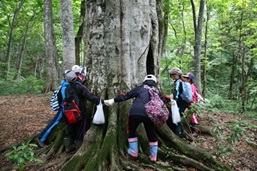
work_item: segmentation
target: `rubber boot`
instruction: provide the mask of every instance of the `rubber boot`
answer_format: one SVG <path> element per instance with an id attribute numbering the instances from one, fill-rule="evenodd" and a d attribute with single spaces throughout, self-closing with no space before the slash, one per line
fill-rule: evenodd
<path id="1" fill-rule="evenodd" d="M 137 137 L 133 138 L 128 138 L 129 147 L 128 152 L 129 155 L 135 158 L 139 157 L 138 156 L 138 141 Z"/>
<path id="2" fill-rule="evenodd" d="M 157 161 L 158 145 L 158 142 L 149 142 L 150 148 L 150 156 L 149 157 L 150 161 L 155 162 Z"/>
<path id="3" fill-rule="evenodd" d="M 190 122 L 193 124 L 199 124 L 198 121 L 197 115 L 195 113 L 193 114 L 192 115 L 190 119 Z"/>
<path id="4" fill-rule="evenodd" d="M 190 125 L 192 133 L 191 136 L 196 137 L 197 137 L 199 133 L 199 129 L 198 124 L 199 126 L 197 115 L 195 114 L 193 114 L 190 119 L 190 121 L 191 125 Z"/>
<path id="5" fill-rule="evenodd" d="M 182 138 L 183 131 L 182 124 L 180 121 L 178 124 L 177 122 L 177 125 L 175 127 L 175 134 L 180 137 Z"/>
<path id="6" fill-rule="evenodd" d="M 71 138 L 70 137 L 66 137 L 65 139 L 64 137 L 64 144 L 66 153 L 69 153 L 75 150 L 75 148 L 73 146 L 73 142 Z"/>

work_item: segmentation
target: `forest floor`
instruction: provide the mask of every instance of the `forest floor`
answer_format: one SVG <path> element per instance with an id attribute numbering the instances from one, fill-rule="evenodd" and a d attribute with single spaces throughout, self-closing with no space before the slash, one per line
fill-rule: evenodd
<path id="1" fill-rule="evenodd" d="M 0 128 L 1 132 L 0 137 L 0 171 L 16 171 L 18 167 L 11 163 L 10 160 L 5 157 L 5 153 L 8 152 L 7 148 L 17 144 L 26 137 L 32 136 L 37 134 L 45 127 L 47 123 L 55 114 L 51 109 L 49 103 L 50 95 L 22 95 L 4 96 L 0 96 L 0 109 L 1 113 L 0 118 Z M 237 129 L 245 128 L 243 135 L 235 142 L 233 144 L 235 151 L 231 152 L 228 156 L 219 158 L 219 160 L 231 167 L 235 171 L 257 171 L 257 128 L 256 130 L 257 122 L 248 117 L 225 113 L 205 113 L 200 119 L 200 124 L 209 128 L 212 129 L 215 125 L 224 130 L 220 131 L 220 136 L 225 137 L 232 131 L 227 128 L 223 128 L 222 124 L 232 124 L 231 121 L 234 120 L 240 121 L 240 123 L 248 123 L 242 125 Z M 211 136 L 202 134 L 193 142 L 211 152 L 217 152 L 221 140 L 217 141 Z M 249 127 L 249 123 L 250 123 L 256 126 L 254 127 Z M 217 122 L 212 122 L 214 117 Z M 209 115 L 213 117 L 208 117 Z"/>

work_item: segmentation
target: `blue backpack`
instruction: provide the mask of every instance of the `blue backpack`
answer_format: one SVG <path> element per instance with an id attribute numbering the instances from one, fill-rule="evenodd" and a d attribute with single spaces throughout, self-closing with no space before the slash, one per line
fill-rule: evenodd
<path id="1" fill-rule="evenodd" d="M 180 95 L 182 99 L 183 100 L 187 102 L 188 103 L 192 101 L 192 96 L 193 98 L 192 91 L 190 83 L 181 81 L 182 87 L 182 93 L 181 91 Z"/>

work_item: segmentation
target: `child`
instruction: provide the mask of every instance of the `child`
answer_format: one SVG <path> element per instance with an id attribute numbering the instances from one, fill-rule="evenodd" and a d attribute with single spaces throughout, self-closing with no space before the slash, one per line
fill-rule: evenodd
<path id="1" fill-rule="evenodd" d="M 148 86 L 152 88 L 154 91 L 159 92 L 157 89 L 157 80 L 155 76 L 150 74 L 151 75 L 147 75 L 143 81 L 143 84 L 134 88 L 126 94 L 117 96 L 113 99 L 107 100 L 104 101 L 105 105 L 109 106 L 113 104 L 115 103 L 113 102 L 120 102 L 125 101 L 132 98 L 136 98 L 135 99 L 130 109 L 129 117 L 128 122 L 128 127 L 127 131 L 128 135 L 128 141 L 129 145 L 128 154 L 133 157 L 136 158 L 138 157 L 138 141 L 136 133 L 136 130 L 140 123 L 144 124 L 145 131 L 146 131 L 150 147 L 150 155 L 149 157 L 150 161 L 155 162 L 157 159 L 158 146 L 158 142 L 155 133 L 155 127 L 154 123 L 150 120 L 146 112 L 145 105 L 149 100 L 150 102 L 150 94 L 148 89 L 143 86 Z M 161 96 L 161 98 L 165 98 L 163 97 Z"/>
<path id="2" fill-rule="evenodd" d="M 174 85 L 172 89 L 171 87 L 171 91 L 173 98 L 177 103 L 179 110 L 180 116 L 183 117 L 183 114 L 186 109 L 189 105 L 189 103 L 188 103 L 182 99 L 181 95 L 182 91 L 182 83 L 181 85 L 182 79 L 182 71 L 178 68 L 173 68 L 169 73 L 171 78 L 174 80 Z M 178 124 L 173 124 L 171 118 L 169 118 L 167 122 L 167 124 L 175 134 L 182 138 L 185 138 L 183 126 L 181 122 L 177 123 Z"/>
<path id="3" fill-rule="evenodd" d="M 182 76 L 183 80 L 186 82 L 190 83 L 192 91 L 192 102 L 189 104 L 196 103 L 199 101 L 198 96 L 199 92 L 198 94 L 198 89 L 194 84 L 193 82 L 194 76 L 191 72 L 186 73 L 188 74 Z M 199 125 L 197 117 L 197 114 L 193 113 L 190 119 L 190 124 L 191 132 L 192 130 L 191 136 L 196 137 L 198 136 L 199 132 Z"/>
<path id="4" fill-rule="evenodd" d="M 76 73 L 77 77 L 77 81 L 82 82 L 80 83 L 84 84 L 86 77 L 86 67 L 81 67 L 77 65 L 75 65 L 72 67 L 72 71 L 74 71 Z"/>
<path id="5" fill-rule="evenodd" d="M 66 122 L 66 128 L 64 138 L 64 144 L 66 152 L 68 153 L 74 150 L 73 143 L 75 143 L 75 146 L 77 150 L 81 145 L 83 141 L 84 134 L 81 133 L 82 128 L 83 129 L 85 120 L 86 121 L 90 119 L 86 117 L 86 111 L 85 100 L 88 100 L 93 103 L 97 105 L 100 103 L 100 100 L 103 101 L 101 98 L 96 96 L 91 92 L 89 90 L 86 86 L 82 85 L 80 81 L 78 81 L 78 78 L 74 70 L 71 71 L 66 73 L 65 78 L 67 83 L 67 87 L 70 86 L 75 92 L 79 99 L 79 104 L 78 104 L 80 111 L 81 109 L 82 120 L 77 123 L 73 124 L 68 124 L 70 123 Z M 63 101 L 65 101 L 65 97 L 66 97 L 68 93 L 63 87 L 61 90 Z"/>

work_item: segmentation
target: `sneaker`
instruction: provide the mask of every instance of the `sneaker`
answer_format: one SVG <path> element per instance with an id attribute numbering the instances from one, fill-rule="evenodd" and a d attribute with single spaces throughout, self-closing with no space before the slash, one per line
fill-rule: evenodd
<path id="1" fill-rule="evenodd" d="M 45 145 L 42 141 L 41 142 L 37 136 L 36 140 L 39 146 L 39 147 L 43 148 Z"/>

